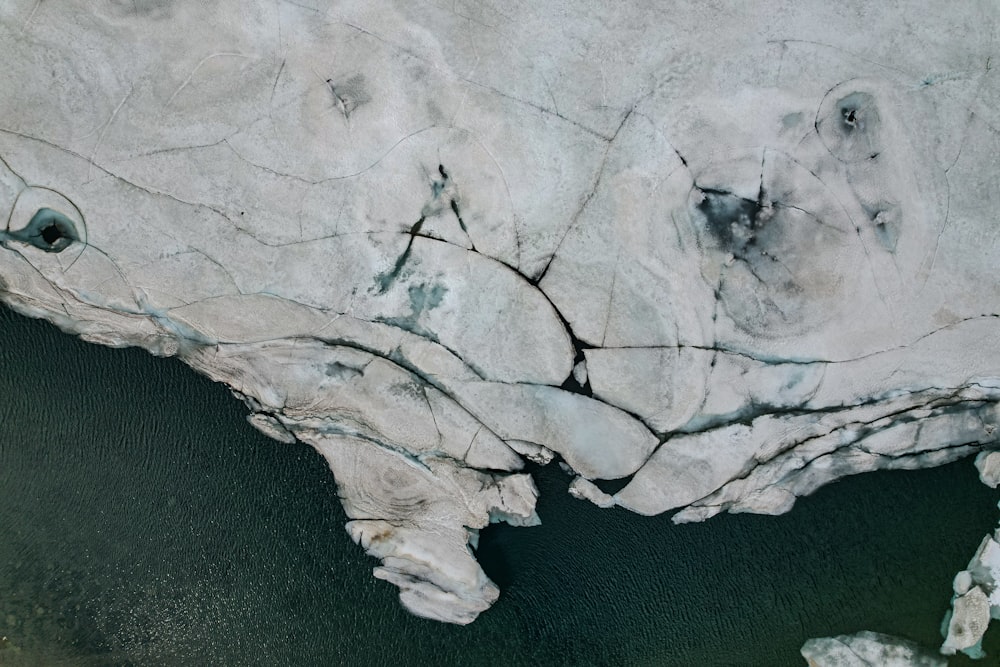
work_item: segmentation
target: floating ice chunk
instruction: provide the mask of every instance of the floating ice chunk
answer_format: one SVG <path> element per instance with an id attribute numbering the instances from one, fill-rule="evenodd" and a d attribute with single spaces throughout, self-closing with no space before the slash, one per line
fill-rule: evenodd
<path id="1" fill-rule="evenodd" d="M 975 464 L 979 472 L 980 478 L 982 482 L 991 488 L 996 488 L 1000 483 L 1000 451 L 991 451 L 989 452 L 982 452 L 975 458 Z"/>
<path id="2" fill-rule="evenodd" d="M 987 628 L 990 618 L 989 600 L 980 587 L 976 586 L 954 600 L 952 607 L 953 611 L 945 640 L 941 647 L 941 652 L 946 655 L 951 655 L 958 651 L 968 649 L 979 644 Z"/>
<path id="3" fill-rule="evenodd" d="M 878 633 L 864 631 L 856 634 L 813 639 L 808 640 L 801 649 L 801 653 L 811 667 L 945 667 L 947 663 L 945 659 L 926 650 L 910 641 Z"/>

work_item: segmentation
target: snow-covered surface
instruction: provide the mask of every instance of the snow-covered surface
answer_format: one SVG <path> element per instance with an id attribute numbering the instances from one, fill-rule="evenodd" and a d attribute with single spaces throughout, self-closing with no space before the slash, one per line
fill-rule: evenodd
<path id="1" fill-rule="evenodd" d="M 722 511 L 785 512 L 797 498 L 840 476 L 877 469 L 933 466 L 995 446 L 1000 392 L 1000 290 L 996 276 L 1000 86 L 992 61 L 998 12 L 988 3 L 965 4 L 759 1 L 718 9 L 708 3 L 310 1 L 110 2 L 11 0 L 0 5 L 0 203 L 8 220 L 0 234 L 0 299 L 93 342 L 173 355 L 233 389 L 252 409 L 251 422 L 273 437 L 313 444 L 331 464 L 355 540 L 383 562 L 375 574 L 400 586 L 403 603 L 418 615 L 467 623 L 498 597 L 468 546 L 489 521 L 535 524 L 536 488 L 521 470 L 524 456 L 543 463 L 557 455 L 578 474 L 577 495 L 651 515 L 677 509 L 676 521 L 700 520 Z M 632 477 L 611 499 L 588 480 Z"/>

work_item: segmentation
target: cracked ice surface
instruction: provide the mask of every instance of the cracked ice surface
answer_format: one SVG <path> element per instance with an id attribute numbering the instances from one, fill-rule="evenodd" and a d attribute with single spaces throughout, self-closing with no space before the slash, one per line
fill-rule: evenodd
<path id="1" fill-rule="evenodd" d="M 812 639 L 808 640 L 802 648 L 801 653 L 810 667 L 946 667 L 947 661 L 940 656 L 927 652 L 914 643 L 887 635 L 866 631 L 855 634 Z"/>
<path id="2" fill-rule="evenodd" d="M 801 496 L 838 477 L 874 469 L 930 467 L 995 446 L 1000 379 L 1000 291 L 996 280 L 1000 83 L 992 65 L 997 12 L 986 3 L 880 11 L 865 3 L 761 2 L 721 13 L 700 3 L 451 3 L 446 6 L 400 2 L 106 2 L 14 0 L 0 7 L 0 43 L 7 58 L 0 76 L 0 199 L 7 221 L 0 235 L 0 299 L 22 312 L 49 320 L 89 341 L 173 355 L 233 389 L 252 409 L 251 422 L 278 440 L 309 442 L 329 461 L 357 543 L 382 562 L 375 574 L 400 586 L 402 602 L 418 615 L 469 623 L 499 595 L 468 548 L 490 521 L 535 524 L 536 489 L 522 462 L 561 459 L 576 472 L 575 495 L 649 514 L 678 510 L 675 521 L 700 520 L 722 511 L 784 512 Z M 628 482 L 612 497 L 591 482 L 616 477 Z"/>

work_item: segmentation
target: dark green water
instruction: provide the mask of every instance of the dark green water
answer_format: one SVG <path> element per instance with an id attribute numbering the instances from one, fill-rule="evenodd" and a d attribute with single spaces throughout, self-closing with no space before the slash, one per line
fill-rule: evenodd
<path id="1" fill-rule="evenodd" d="M 954 573 L 964 567 L 983 535 L 996 525 L 998 493 L 978 483 L 971 460 L 929 471 L 864 475 L 829 486 L 782 517 L 722 516 L 700 525 L 673 526 L 667 517 L 645 518 L 619 511 L 603 511 L 565 495 L 568 479 L 555 469 L 539 471 L 541 528 L 520 529 L 498 526 L 483 533 L 479 557 L 503 590 L 500 602 L 470 627 L 447 626 L 411 617 L 399 607 L 394 588 L 369 576 L 373 563 L 347 538 L 331 475 L 320 457 L 306 447 L 272 442 L 245 423 L 245 409 L 221 386 L 212 384 L 175 360 L 156 359 L 139 350 L 112 350 L 83 343 L 49 326 L 0 309 L 0 637 L 0 665 L 525 665 L 802 666 L 798 651 L 805 638 L 871 629 L 935 645 Z M 1000 647 L 995 631 L 986 645 L 994 665 Z"/>

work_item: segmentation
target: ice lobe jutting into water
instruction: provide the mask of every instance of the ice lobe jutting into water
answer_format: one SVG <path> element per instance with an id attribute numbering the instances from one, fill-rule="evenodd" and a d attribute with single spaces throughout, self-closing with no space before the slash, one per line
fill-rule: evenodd
<path id="1" fill-rule="evenodd" d="M 458 2 L 441 6 L 403 2 L 107 2 L 12 0 L 0 5 L 0 201 L 6 220 L 0 236 L 0 299 L 20 312 L 47 319 L 89 341 L 175 356 L 231 388 L 252 409 L 251 422 L 278 440 L 310 443 L 329 461 L 356 541 L 381 562 L 375 575 L 399 586 L 405 607 L 428 618 L 468 624 L 499 595 L 474 558 L 478 531 L 492 521 L 535 524 L 536 485 L 521 469 L 525 459 L 566 463 L 577 477 L 571 491 L 598 504 L 696 522 L 723 511 L 779 513 L 832 479 L 874 469 L 930 467 L 996 446 L 1000 381 L 1000 293 L 996 279 L 1000 85 L 992 63 L 997 13 L 989 3 L 908 3 L 888 10 L 862 2 L 746 3 L 721 10 L 699 2 Z M 622 490 L 608 495 L 594 481 L 622 479 Z"/>

